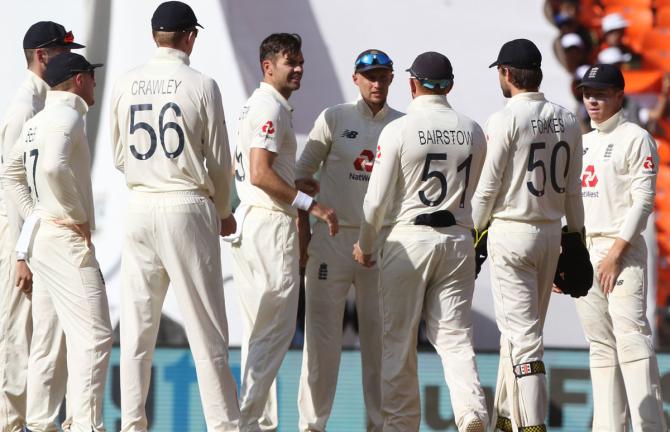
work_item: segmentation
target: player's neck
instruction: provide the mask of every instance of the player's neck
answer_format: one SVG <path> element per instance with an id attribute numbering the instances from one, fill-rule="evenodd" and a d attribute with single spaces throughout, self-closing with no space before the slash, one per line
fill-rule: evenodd
<path id="1" fill-rule="evenodd" d="M 537 88 L 533 89 L 520 89 L 513 86 L 510 86 L 510 91 L 511 97 L 513 97 L 519 94 L 526 93 L 536 92 L 540 89 Z"/>
<path id="2" fill-rule="evenodd" d="M 375 103 L 365 100 L 366 105 L 368 106 L 371 111 L 373 115 L 373 117 L 377 115 L 384 107 L 385 103 L 385 101 L 381 103 Z"/>
<path id="3" fill-rule="evenodd" d="M 27 68 L 27 69 L 33 73 L 41 79 L 44 80 L 45 68 L 46 67 L 42 66 L 37 62 L 36 62 L 31 66 Z"/>

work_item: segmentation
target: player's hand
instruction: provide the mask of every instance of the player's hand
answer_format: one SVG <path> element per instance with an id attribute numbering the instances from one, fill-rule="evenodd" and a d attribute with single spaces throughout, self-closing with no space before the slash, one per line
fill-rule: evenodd
<path id="1" fill-rule="evenodd" d="M 613 292 L 617 279 L 621 271 L 621 264 L 619 256 L 610 252 L 605 257 L 597 266 L 597 276 L 601 288 L 606 295 Z"/>
<path id="2" fill-rule="evenodd" d="M 74 224 L 66 222 L 63 220 L 55 220 L 54 223 L 63 226 L 67 227 L 71 229 L 83 237 L 86 243 L 87 247 L 91 248 L 92 246 L 91 233 L 90 224 L 87 222 L 80 224 Z"/>
<path id="3" fill-rule="evenodd" d="M 237 228 L 236 222 L 233 213 L 226 218 L 221 220 L 221 224 L 220 235 L 225 237 L 226 236 L 231 235 L 235 233 Z"/>
<path id="4" fill-rule="evenodd" d="M 21 290 L 25 294 L 30 294 L 32 291 L 32 273 L 26 262 L 22 260 L 16 262 L 15 269 L 15 279 L 16 287 Z"/>
<path id="5" fill-rule="evenodd" d="M 552 292 L 559 294 L 564 294 L 564 293 L 559 287 L 554 284 L 552 284 Z"/>
<path id="6" fill-rule="evenodd" d="M 334 236 L 339 230 L 339 224 L 335 210 L 329 207 L 320 204 L 315 202 L 310 209 L 309 213 L 322 220 L 328 224 L 329 232 L 329 236 Z"/>
<path id="7" fill-rule="evenodd" d="M 318 193 L 320 189 L 320 185 L 318 181 L 312 178 L 303 178 L 295 180 L 295 188 L 313 197 Z"/>
<path id="8" fill-rule="evenodd" d="M 353 256 L 354 260 L 365 267 L 370 268 L 374 266 L 377 262 L 372 260 L 372 254 L 364 254 L 360 248 L 359 244 L 357 241 L 353 246 Z"/>

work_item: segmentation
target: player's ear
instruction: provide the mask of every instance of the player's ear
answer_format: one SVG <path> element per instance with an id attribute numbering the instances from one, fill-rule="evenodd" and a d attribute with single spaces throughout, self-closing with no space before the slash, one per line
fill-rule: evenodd
<path id="1" fill-rule="evenodd" d="M 411 78 L 409 78 L 410 89 L 412 97 L 415 97 L 417 89 L 415 80 Z"/>
<path id="2" fill-rule="evenodd" d="M 356 73 L 353 73 L 352 76 L 352 80 L 354 84 L 358 85 L 358 77 Z"/>

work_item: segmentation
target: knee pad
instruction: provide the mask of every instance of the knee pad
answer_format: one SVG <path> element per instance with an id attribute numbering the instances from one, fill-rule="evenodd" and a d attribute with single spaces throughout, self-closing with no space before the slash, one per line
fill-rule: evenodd
<path id="1" fill-rule="evenodd" d="M 494 431 L 507 432 L 513 432 L 511 419 L 506 417 L 498 416 L 494 430 Z"/>
<path id="2" fill-rule="evenodd" d="M 513 366 L 513 371 L 517 379 L 527 376 L 539 374 L 546 374 L 545 366 L 542 360 L 538 360 L 525 363 L 521 363 Z"/>

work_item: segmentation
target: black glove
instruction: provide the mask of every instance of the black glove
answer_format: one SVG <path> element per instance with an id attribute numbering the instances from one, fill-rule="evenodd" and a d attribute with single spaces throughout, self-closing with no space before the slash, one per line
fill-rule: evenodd
<path id="1" fill-rule="evenodd" d="M 482 265 L 488 257 L 487 244 L 488 232 L 488 228 L 479 233 L 478 233 L 476 229 L 473 231 L 475 251 L 476 273 L 476 278 L 481 270 Z"/>
<path id="2" fill-rule="evenodd" d="M 592 287 L 594 274 L 588 251 L 584 243 L 584 238 L 582 233 L 574 232 L 566 232 L 566 228 L 564 228 L 561 239 L 561 252 L 558 263 L 554 280 L 554 284 L 564 293 L 576 298 L 587 295 L 588 291 Z"/>

